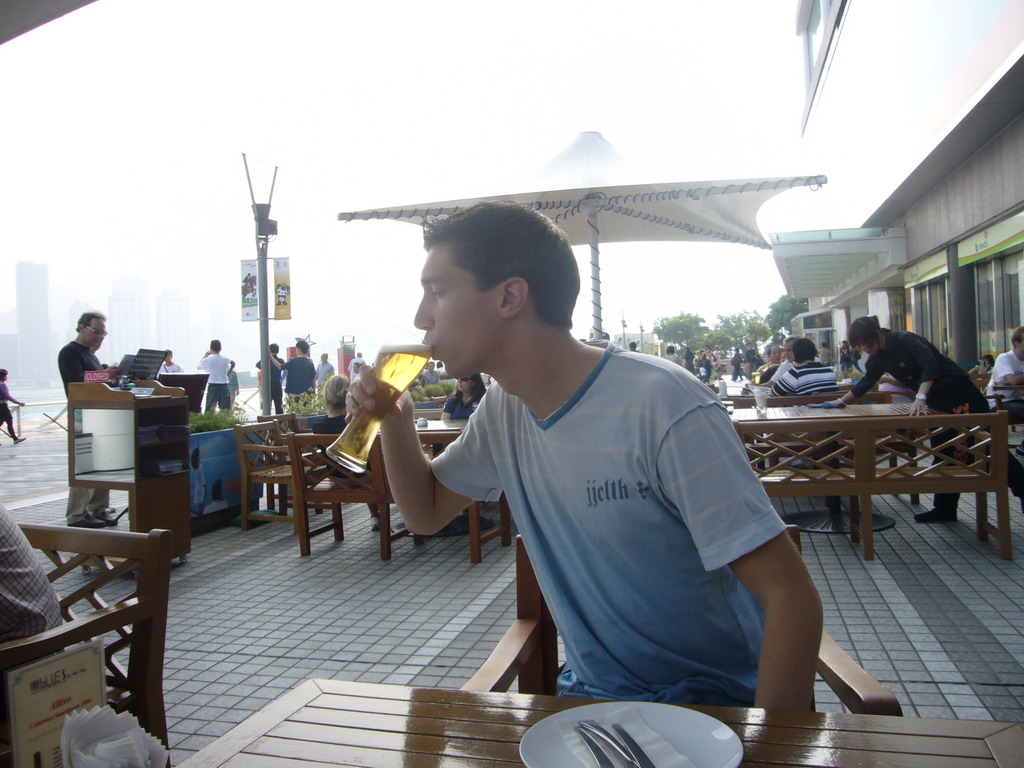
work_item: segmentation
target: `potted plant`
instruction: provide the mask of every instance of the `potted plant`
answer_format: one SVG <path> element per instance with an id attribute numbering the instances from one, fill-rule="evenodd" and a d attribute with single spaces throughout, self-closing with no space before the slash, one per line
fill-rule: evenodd
<path id="1" fill-rule="evenodd" d="M 229 411 L 219 411 L 208 413 L 190 413 L 190 491 L 189 502 L 193 534 L 205 532 L 224 525 L 239 514 L 241 499 L 241 472 L 234 440 L 233 427 L 245 421 Z M 257 488 L 255 498 L 259 497 Z"/>
<path id="2" fill-rule="evenodd" d="M 299 430 L 309 431 L 313 422 L 326 417 L 327 409 L 323 394 L 323 388 L 319 387 L 314 391 L 305 393 L 301 395 L 287 395 L 284 403 L 285 411 L 296 415 Z"/>

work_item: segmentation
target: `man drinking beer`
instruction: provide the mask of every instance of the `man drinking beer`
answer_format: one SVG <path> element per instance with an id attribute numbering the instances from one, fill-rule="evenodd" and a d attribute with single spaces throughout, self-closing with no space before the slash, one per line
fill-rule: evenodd
<path id="1" fill-rule="evenodd" d="M 565 646 L 566 665 L 558 686 L 559 695 L 801 709 L 810 708 L 816 655 L 821 635 L 821 603 L 801 558 L 752 472 L 726 411 L 713 393 L 677 365 L 653 356 L 588 346 L 572 338 L 571 317 L 580 284 L 575 258 L 564 234 L 543 215 L 513 203 L 484 203 L 425 225 L 427 258 L 421 274 L 423 298 L 414 318 L 433 354 L 454 377 L 485 371 L 495 380 L 461 437 L 432 462 L 424 456 L 414 425 L 412 400 L 404 393 L 380 428 L 393 494 L 410 531 L 430 535 L 475 500 L 495 500 L 505 491 Z M 377 386 L 371 366 L 365 366 L 349 392 L 349 415 L 372 407 Z"/>

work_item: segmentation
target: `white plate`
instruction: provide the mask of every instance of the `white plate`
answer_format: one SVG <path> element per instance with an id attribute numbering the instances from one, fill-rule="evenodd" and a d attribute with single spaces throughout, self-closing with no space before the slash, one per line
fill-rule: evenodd
<path id="1" fill-rule="evenodd" d="M 690 759 L 697 768 L 734 768 L 739 765 L 743 754 L 742 744 L 734 731 L 717 719 L 696 711 L 667 704 L 648 702 L 605 702 L 573 708 L 554 714 L 537 723 L 527 731 L 520 743 L 520 755 L 527 768 L 570 768 L 576 766 L 592 768 L 593 762 L 582 762 L 562 738 L 561 725 L 573 726 L 581 720 L 592 719 L 609 727 L 614 720 L 604 719 L 611 713 L 627 706 L 680 753 Z"/>

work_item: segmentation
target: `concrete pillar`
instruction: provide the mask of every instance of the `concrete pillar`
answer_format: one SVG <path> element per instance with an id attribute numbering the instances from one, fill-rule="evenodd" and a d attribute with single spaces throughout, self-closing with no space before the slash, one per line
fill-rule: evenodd
<path id="1" fill-rule="evenodd" d="M 946 252 L 949 278 L 948 287 L 950 358 L 964 366 L 970 367 L 976 363 L 978 357 L 979 343 L 976 309 L 975 273 L 972 265 L 961 267 L 958 262 L 956 245 L 949 245 Z"/>

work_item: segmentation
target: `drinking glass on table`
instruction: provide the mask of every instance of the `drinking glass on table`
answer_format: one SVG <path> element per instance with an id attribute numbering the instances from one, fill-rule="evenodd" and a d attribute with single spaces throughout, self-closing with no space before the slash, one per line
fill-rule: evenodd
<path id="1" fill-rule="evenodd" d="M 766 408 L 770 391 L 769 387 L 756 386 L 752 386 L 755 401 L 755 405 L 758 411 L 763 413 Z"/>
<path id="2" fill-rule="evenodd" d="M 399 397 L 418 376 L 431 356 L 431 347 L 420 344 L 403 344 L 383 346 L 378 354 L 375 365 L 375 375 L 377 379 L 377 390 L 373 397 L 375 405 L 373 410 L 362 409 L 349 423 L 336 441 L 327 448 L 327 455 L 351 471 L 364 472 L 370 451 L 381 423 L 391 410 Z"/>

